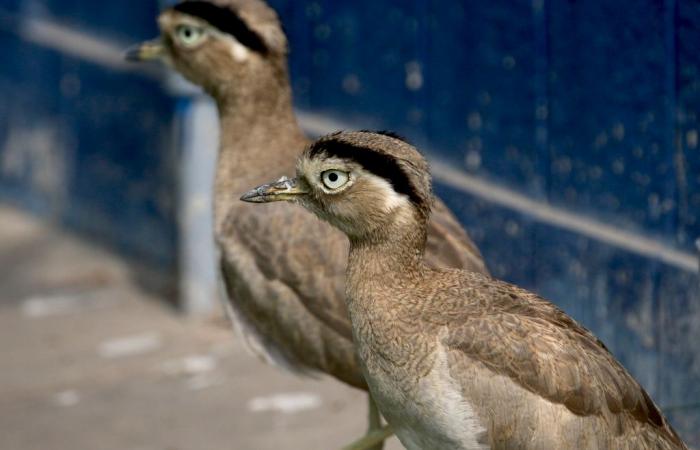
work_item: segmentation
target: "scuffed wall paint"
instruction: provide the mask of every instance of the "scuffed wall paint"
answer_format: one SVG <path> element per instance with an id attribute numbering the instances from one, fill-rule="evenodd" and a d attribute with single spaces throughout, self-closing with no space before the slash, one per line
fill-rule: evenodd
<path id="1" fill-rule="evenodd" d="M 132 39 L 151 37 L 156 34 L 156 4 L 132 1 L 109 5 L 56 1 L 20 1 L 0 6 L 0 43 L 6 63 L 0 74 L 0 191 L 0 200 L 14 203 L 88 234 L 98 241 L 138 260 L 174 283 L 178 273 L 177 234 L 178 173 L 179 165 L 176 99 L 167 93 L 160 81 L 163 72 L 154 66 L 144 69 L 123 62 L 122 51 Z"/>
<path id="2" fill-rule="evenodd" d="M 39 121 L 23 125 L 10 122 L 4 144 L 0 144 L 0 178 L 10 183 L 21 183 L 32 193 L 45 199 L 55 213 L 59 213 L 66 205 L 71 176 L 68 165 L 74 150 L 71 144 L 73 139 L 66 135 L 68 131 L 61 131 L 58 124 Z"/>

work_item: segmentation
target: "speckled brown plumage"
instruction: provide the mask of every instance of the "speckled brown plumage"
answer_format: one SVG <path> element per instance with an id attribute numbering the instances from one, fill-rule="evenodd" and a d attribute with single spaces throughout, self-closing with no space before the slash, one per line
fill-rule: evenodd
<path id="1" fill-rule="evenodd" d="M 264 51 L 241 49 L 231 36 L 199 19 L 174 10 L 166 10 L 159 18 L 165 60 L 188 79 L 204 88 L 216 101 L 221 122 L 221 142 L 215 182 L 215 235 L 221 254 L 220 264 L 233 318 L 253 350 L 268 361 L 299 372 L 319 371 L 329 374 L 355 387 L 366 389 L 353 345 L 351 328 L 344 300 L 344 279 L 348 245 L 341 233 L 299 208 L 287 205 L 277 208 L 259 208 L 239 202 L 236 194 L 250 186 L 292 171 L 295 157 L 310 143 L 298 127 L 293 111 L 287 68 L 287 42 L 276 15 L 264 2 L 256 0 L 218 0 L 211 3 L 235 13 L 264 42 Z M 444 205 L 438 202 L 434 219 L 431 223 L 429 259 L 436 266 L 462 267 L 485 272 L 479 252 Z M 200 45 L 182 46 L 176 38 L 177 29 L 183 22 L 209 30 Z M 183 9 L 211 14 L 210 8 L 189 7 Z M 242 30 L 250 41 L 248 31 Z"/>
<path id="2" fill-rule="evenodd" d="M 430 178 L 424 158 L 408 144 L 376 134 L 357 132 L 330 135 L 314 144 L 298 161 L 294 196 L 286 194 L 345 232 L 351 241 L 347 280 L 348 304 L 356 344 L 370 390 L 380 409 L 406 447 L 410 449 L 660 449 L 686 449 L 650 397 L 595 336 L 549 302 L 525 290 L 481 274 L 457 269 L 440 269 L 427 265 L 423 253 L 430 207 Z M 379 170 L 368 163 L 380 159 L 368 157 L 355 158 L 343 149 L 350 145 L 394 159 L 393 167 L 381 161 Z M 245 194 L 248 201 L 274 201 L 279 192 L 274 185 Z M 345 186 L 331 189 L 321 183 L 328 170 L 349 174 Z M 386 190 L 386 180 L 401 190 Z"/>

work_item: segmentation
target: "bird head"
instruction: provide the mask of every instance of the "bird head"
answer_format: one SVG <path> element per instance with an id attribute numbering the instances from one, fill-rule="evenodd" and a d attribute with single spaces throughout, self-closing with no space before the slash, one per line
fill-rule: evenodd
<path id="1" fill-rule="evenodd" d="M 192 82 L 200 86 L 213 95 L 221 94 L 218 90 L 238 85 L 246 86 L 246 80 L 254 80 L 265 73 L 286 71 L 287 40 L 276 13 L 261 0 L 213 0 L 205 1 L 185 0 L 163 11 L 158 18 L 160 37 L 137 45 L 126 51 L 126 59 L 134 61 L 160 60 L 171 66 Z"/>
<path id="2" fill-rule="evenodd" d="M 415 148 L 395 135 L 378 132 L 359 131 L 334 133 L 317 140 L 301 155 L 297 163 L 297 175 L 295 179 L 283 179 L 255 188 L 244 195 L 240 200 L 256 203 L 283 201 L 297 202 L 344 232 L 352 238 L 364 238 L 388 232 L 404 222 L 409 226 L 424 227 L 429 217 L 432 200 L 431 181 L 427 162 Z"/>

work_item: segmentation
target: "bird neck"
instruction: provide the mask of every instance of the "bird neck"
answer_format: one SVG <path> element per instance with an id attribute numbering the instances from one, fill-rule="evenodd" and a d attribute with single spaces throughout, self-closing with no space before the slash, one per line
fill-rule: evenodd
<path id="1" fill-rule="evenodd" d="M 215 182 L 215 214 L 217 223 L 224 220 L 238 195 L 251 186 L 270 181 L 271 177 L 293 174 L 295 157 L 304 149 L 307 141 L 297 123 L 292 104 L 292 96 L 286 70 L 276 74 L 260 73 L 255 80 L 232 80 L 229 86 L 220 87 L 215 94 L 220 120 L 220 143 Z"/>
<path id="2" fill-rule="evenodd" d="M 258 123 L 281 119 L 294 121 L 291 88 L 286 64 L 278 64 L 260 65 L 257 70 L 252 70 L 244 74 L 234 73 L 224 81 L 220 82 L 212 89 L 208 91 L 216 101 L 220 114 L 224 117 L 232 119 L 243 126 L 254 125 Z"/>
<path id="3" fill-rule="evenodd" d="M 413 278 L 423 273 L 426 269 L 424 259 L 427 231 L 427 221 L 411 208 L 397 212 L 390 222 L 379 227 L 373 232 L 358 238 L 350 237 L 350 251 L 347 272 L 347 281 L 348 293 L 351 300 L 358 297 L 364 297 L 355 295 L 361 292 L 371 292 L 372 286 L 386 288 L 391 286 L 392 282 L 400 282 L 408 278 Z"/>
<path id="4" fill-rule="evenodd" d="M 264 95 L 249 97 L 242 102 L 240 98 L 218 103 L 220 122 L 220 143 L 218 168 L 221 175 L 226 177 L 235 176 L 240 182 L 259 181 L 256 177 L 269 174 L 271 170 L 276 172 L 287 166 L 293 167 L 294 158 L 305 148 L 295 147 L 306 140 L 296 120 L 292 105 L 291 91 L 280 87 L 273 96 L 268 92 Z"/>

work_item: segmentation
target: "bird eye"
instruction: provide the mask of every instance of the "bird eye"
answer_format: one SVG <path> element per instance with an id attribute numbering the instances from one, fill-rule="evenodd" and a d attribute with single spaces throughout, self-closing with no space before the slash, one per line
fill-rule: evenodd
<path id="1" fill-rule="evenodd" d="M 201 28 L 189 25 L 179 25 L 176 29 L 176 36 L 179 41 L 186 46 L 192 46 L 197 44 L 201 39 L 204 35 L 203 29 Z"/>
<path id="2" fill-rule="evenodd" d="M 330 170 L 323 172 L 321 177 L 324 185 L 329 189 L 337 189 L 341 187 L 347 183 L 349 178 L 348 173 L 342 171 L 336 170 Z"/>

